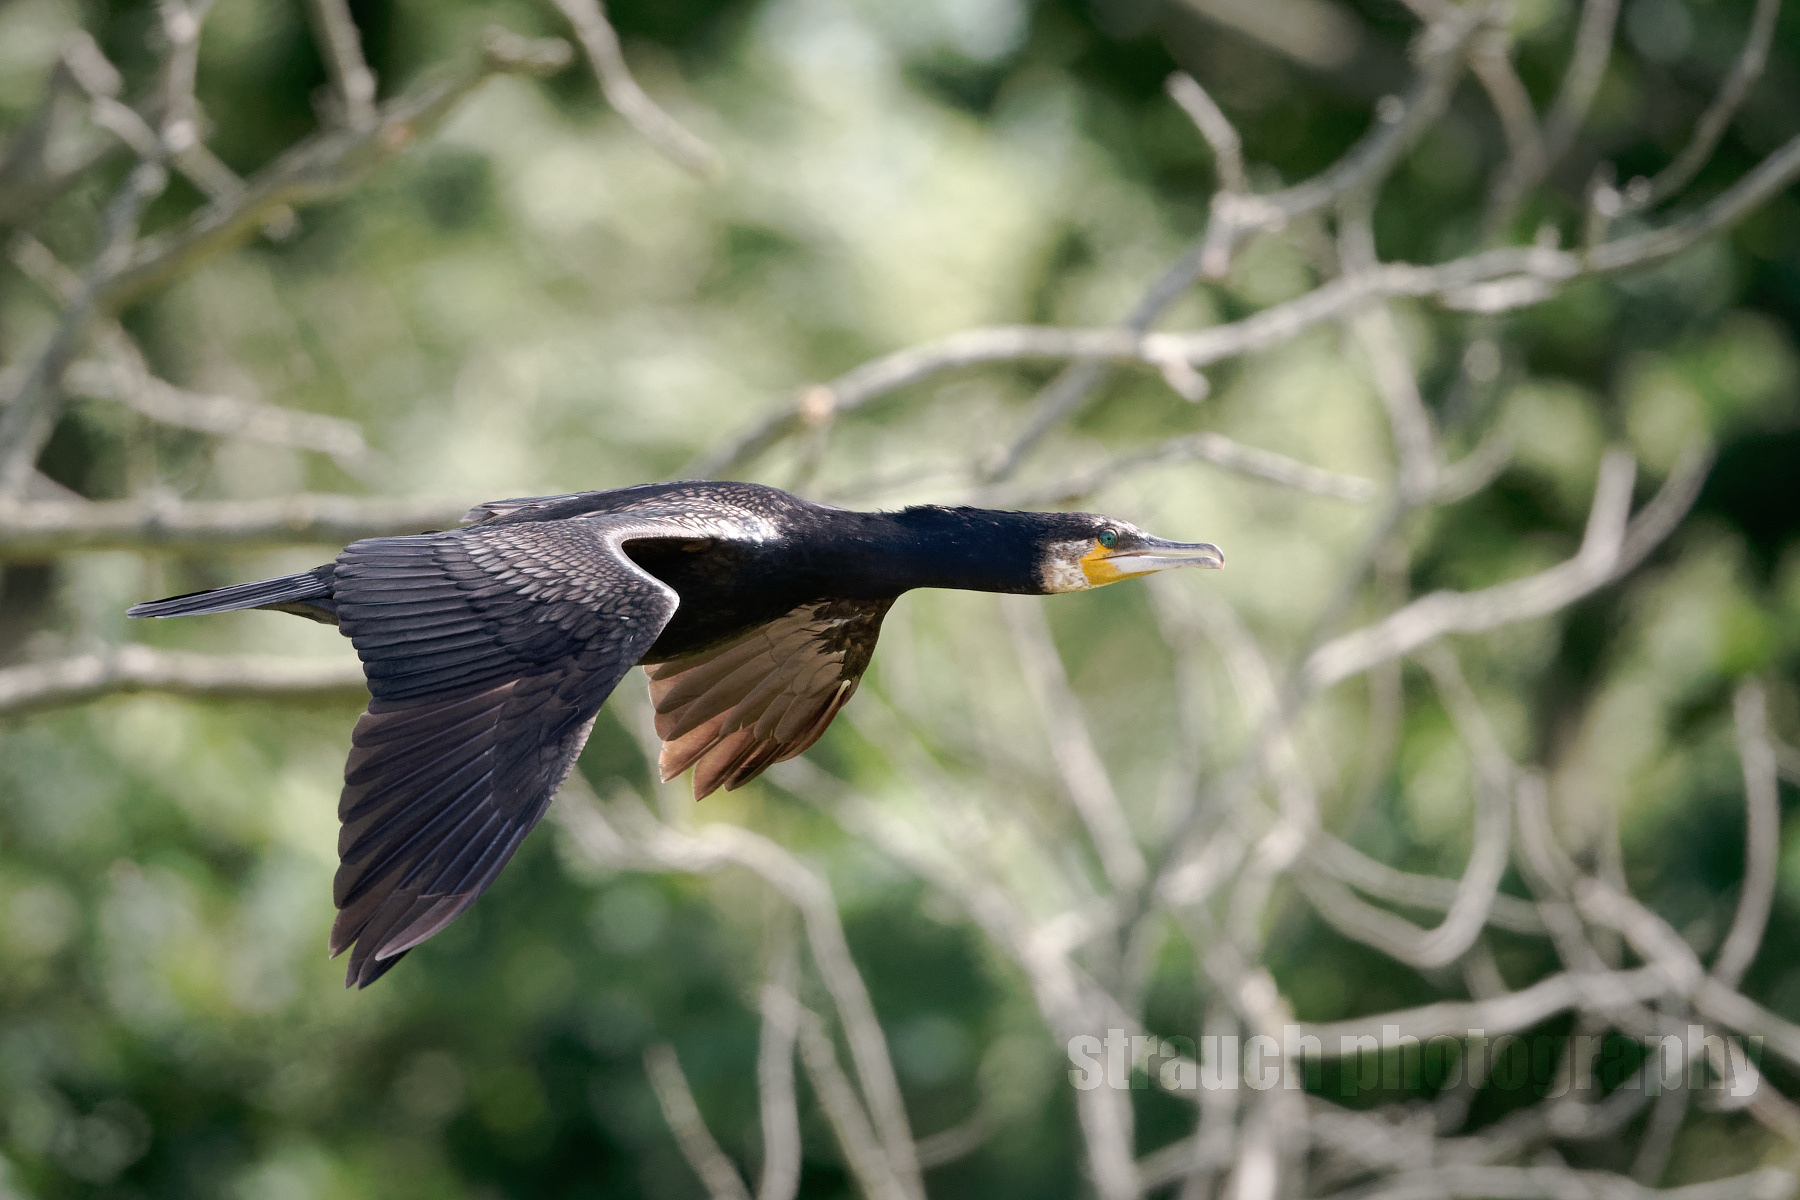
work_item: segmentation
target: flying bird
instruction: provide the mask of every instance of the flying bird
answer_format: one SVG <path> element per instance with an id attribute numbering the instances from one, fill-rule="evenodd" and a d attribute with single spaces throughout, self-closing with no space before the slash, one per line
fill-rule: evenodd
<path id="1" fill-rule="evenodd" d="M 921 586 L 1028 595 L 1078 591 L 1169 568 L 1223 566 L 1217 546 L 1156 539 L 1127 523 L 1092 514 L 922 506 L 895 512 L 860 512 L 817 504 L 772 487 L 732 482 L 678 482 L 481 504 L 455 530 L 361 540 L 312 571 L 134 605 L 130 617 L 190 616 L 257 607 L 338 625 L 362 660 L 372 700 L 355 726 L 345 771 L 331 953 L 350 951 L 346 986 L 366 986 L 464 912 L 488 886 L 544 812 L 581 751 L 602 703 L 634 664 L 649 676 L 664 781 L 692 768 L 695 798 L 739 786 L 811 746 L 858 687 L 888 609 L 902 593 Z"/>

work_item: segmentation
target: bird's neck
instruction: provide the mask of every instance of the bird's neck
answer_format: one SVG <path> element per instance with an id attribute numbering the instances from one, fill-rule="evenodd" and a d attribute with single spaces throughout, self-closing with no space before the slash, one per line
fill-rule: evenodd
<path id="1" fill-rule="evenodd" d="M 1044 590 L 1038 575 L 1039 540 L 1027 514 L 975 509 L 915 508 L 893 513 L 833 513 L 836 536 L 826 539 L 833 560 L 816 564 L 861 594 L 893 596 L 918 587 L 1009 593 L 1036 593 Z"/>

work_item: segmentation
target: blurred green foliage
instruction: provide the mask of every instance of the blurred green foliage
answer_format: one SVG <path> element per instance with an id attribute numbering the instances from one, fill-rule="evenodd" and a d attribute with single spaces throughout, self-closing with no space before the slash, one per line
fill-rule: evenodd
<path id="1" fill-rule="evenodd" d="M 798 387 L 910 342 L 988 322 L 1111 323 L 1200 227 L 1214 180 L 1205 149 L 1159 87 L 1177 64 L 1204 82 L 1239 126 L 1259 182 L 1292 181 L 1327 164 L 1364 130 L 1373 100 L 1404 85 L 1410 17 L 1392 0 L 1343 4 L 1356 44 L 1328 66 L 1300 64 L 1177 3 L 635 0 L 608 5 L 642 80 L 725 153 L 732 174 L 718 187 L 682 177 L 604 109 L 587 76 L 492 81 L 450 124 L 346 199 L 302 212 L 299 235 L 218 258 L 124 316 L 162 376 L 361 422 L 377 454 L 357 476 L 324 457 L 168 429 L 98 401 L 71 409 L 42 463 L 53 479 L 94 499 L 167 489 L 188 497 L 249 498 L 303 489 L 486 499 L 661 479 Z M 346 993 L 325 957 L 338 779 L 353 708 L 134 698 L 0 722 L 0 1197 L 678 1197 L 698 1194 L 642 1078 L 642 1046 L 672 1040 L 726 1151 L 756 1162 L 755 1017 L 763 899 L 746 880 L 596 876 L 540 830 L 478 907 L 368 993 Z M 1496 427 L 1516 438 L 1517 458 L 1493 488 L 1411 527 L 1410 591 L 1478 587 L 1550 564 L 1577 544 L 1601 448 L 1629 444 L 1652 486 L 1693 436 L 1716 438 L 1721 456 L 1697 512 L 1643 574 L 1566 613 L 1469 643 L 1466 663 L 1511 750 L 1597 802 L 1567 819 L 1619 822 L 1631 884 L 1704 952 L 1723 934 L 1741 864 L 1742 810 L 1728 695 L 1742 674 L 1772 683 L 1776 731 L 1800 734 L 1800 196 L 1790 190 L 1727 235 L 1657 269 L 1592 283 L 1486 326 L 1499 364 L 1477 387 L 1456 380 L 1469 317 L 1403 309 L 1411 351 L 1454 450 Z M 931 1174 L 934 1195 L 1078 1195 L 1071 1094 L 1023 983 L 940 898 L 766 783 L 706 804 L 810 854 L 828 870 L 923 1135 L 987 1108 L 997 1133 L 979 1152 Z M 1386 432 L 1355 354 L 1323 330 L 1265 357 L 1219 367 L 1207 405 L 1186 405 L 1150 373 L 1124 371 L 1033 469 L 1046 477 L 1160 435 L 1210 428 L 1341 471 L 1386 476 Z M 1103 505 L 1162 533 L 1219 540 L 1234 564 L 1217 585 L 1272 648 L 1296 648 L 1371 514 L 1188 465 L 1113 485 Z M 188 562 L 102 553 L 4 570 L 0 648 L 7 661 L 133 638 L 194 648 L 345 655 L 336 632 L 265 613 L 127 630 L 126 602 L 313 565 L 320 550 Z M 1736 49 L 1750 6 L 1737 0 L 1629 0 L 1622 40 L 1573 163 L 1512 231 L 1578 226 L 1585 173 L 1600 159 L 1648 174 L 1678 149 Z M 929 595 L 895 613 L 862 706 L 893 705 L 947 764 L 1012 753 L 1022 795 L 1052 797 L 986 598 Z M 916 498 L 1015 427 L 1047 368 L 1011 365 L 916 388 L 838 431 L 809 492 L 885 504 Z M 223 160 L 250 173 L 309 130 L 325 72 L 294 0 L 219 0 L 204 39 L 198 89 Z M 1141 590 L 1056 601 L 1049 618 L 1123 793 L 1154 793 L 1174 732 L 1169 671 Z M 1409 676 L 1399 753 L 1360 806 L 1326 814 L 1360 848 L 1405 869 L 1457 874 L 1468 849 L 1469 771 L 1441 708 Z M 1381 254 L 1429 262 L 1478 247 L 1480 200 L 1504 147 L 1478 92 L 1469 86 L 1382 194 Z M 157 62 L 151 0 L 12 0 L 0 9 L 0 130 L 24 118 L 67 31 L 89 29 L 141 95 Z M 1270 962 L 1300 1017 L 1324 1020 L 1431 999 L 1445 987 L 1337 937 L 1297 901 L 1278 908 Z M 483 25 L 559 33 L 553 10 L 521 0 L 354 0 L 383 94 L 469 48 Z M 1703 195 L 1738 177 L 1797 126 L 1800 14 L 1789 9 L 1761 83 L 1699 181 Z M 1226 320 L 1310 288 L 1318 270 L 1288 239 L 1251 244 L 1228 279 L 1194 289 L 1164 327 Z M 1781 900 L 1746 990 L 1800 1020 L 1800 842 L 1784 849 Z M 1577 11 L 1569 0 L 1530 0 L 1514 16 L 1522 76 L 1542 108 L 1555 88 Z M 814 757 L 897 804 L 908 786 L 862 725 L 844 722 Z M 1699 1116 L 1684 1135 L 1672 1183 L 1759 1153 L 1756 1137 L 1725 1116 Z M 44 335 L 55 311 L 21 274 L 0 268 L 0 360 L 12 364 Z M 1323 758 L 1354 779 L 1364 751 L 1363 694 L 1346 686 L 1308 729 Z M 635 745 L 609 707 L 579 768 L 598 787 L 651 787 Z M 70 193 L 32 230 L 69 262 L 82 262 L 108 177 Z M 1194 1032 L 1194 964 L 1172 949 L 1148 995 L 1151 1027 Z M 808 1116 L 805 1197 L 847 1191 L 823 1124 Z M 1543 943 L 1498 936 L 1498 961 L 1515 984 L 1551 967 Z M 1187 1109 L 1145 1093 L 1142 1149 L 1186 1131 Z M 152 210 L 151 227 L 177 222 L 200 198 L 179 183 Z M 785 484 L 805 465 L 799 449 L 762 462 L 757 477 Z M 1217 756 L 1246 736 L 1222 717 Z"/>

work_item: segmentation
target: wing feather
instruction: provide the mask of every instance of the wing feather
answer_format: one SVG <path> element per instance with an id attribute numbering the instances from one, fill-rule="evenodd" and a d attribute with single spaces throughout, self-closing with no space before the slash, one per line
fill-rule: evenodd
<path id="1" fill-rule="evenodd" d="M 702 798 L 719 788 L 735 789 L 774 763 L 796 756 L 815 743 L 856 687 L 871 658 L 880 625 L 892 600 L 858 601 L 832 600 L 807 603 L 727 644 L 647 667 L 658 735 L 664 740 L 659 770 L 666 781 L 693 767 L 695 797 Z"/>
<path id="2" fill-rule="evenodd" d="M 340 804 L 340 866 L 333 890 L 339 913 L 330 937 L 333 954 L 349 951 L 348 983 L 366 987 L 401 956 L 457 918 L 486 889 L 542 815 L 584 745 L 600 704 L 666 625 L 678 602 L 672 591 L 634 565 L 618 548 L 623 539 L 655 525 L 656 515 L 640 513 L 356 542 L 338 558 L 333 587 L 342 627 L 362 658 L 373 698 L 353 733 Z"/>

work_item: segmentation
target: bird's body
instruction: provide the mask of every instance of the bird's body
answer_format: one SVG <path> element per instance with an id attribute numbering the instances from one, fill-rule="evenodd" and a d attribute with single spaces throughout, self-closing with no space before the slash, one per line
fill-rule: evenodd
<path id="1" fill-rule="evenodd" d="M 918 586 L 1029 594 L 1074 590 L 1172 566 L 1222 564 L 1216 546 L 1164 542 L 1097 515 L 921 507 L 894 513 L 864 513 L 815 504 L 777 489 L 742 483 L 686 482 L 489 503 L 472 510 L 459 530 L 359 541 L 311 572 L 133 606 L 132 616 L 175 616 L 267 607 L 337 624 L 363 660 L 372 698 L 353 735 L 342 800 L 333 953 L 352 947 L 348 981 L 364 986 L 465 910 L 496 876 L 567 776 L 603 701 L 633 664 L 650 676 L 665 779 L 693 767 L 695 796 L 738 785 L 814 743 L 854 690 L 872 654 L 883 616 L 901 594 Z"/>

